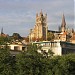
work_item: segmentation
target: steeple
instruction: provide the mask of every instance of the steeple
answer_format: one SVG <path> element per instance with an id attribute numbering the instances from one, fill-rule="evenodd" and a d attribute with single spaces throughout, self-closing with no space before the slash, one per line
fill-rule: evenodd
<path id="1" fill-rule="evenodd" d="M 36 13 L 36 17 L 38 17 L 38 13 Z"/>
<path id="2" fill-rule="evenodd" d="M 61 27 L 66 27 L 65 17 L 63 13 L 62 20 Z"/>
<path id="3" fill-rule="evenodd" d="M 40 15 L 43 16 L 42 9 L 41 10 Z"/>
<path id="4" fill-rule="evenodd" d="M 72 27 L 72 33 L 74 33 L 74 29 Z"/>
<path id="5" fill-rule="evenodd" d="M 1 33 L 2 35 L 3 33 L 3 28 L 2 26 Z"/>

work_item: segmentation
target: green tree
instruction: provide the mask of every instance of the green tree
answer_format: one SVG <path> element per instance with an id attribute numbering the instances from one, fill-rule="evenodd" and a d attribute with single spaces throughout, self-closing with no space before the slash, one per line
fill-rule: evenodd
<path id="1" fill-rule="evenodd" d="M 0 49 L 0 75 L 14 75 L 14 71 L 12 67 L 12 64 L 15 64 L 11 62 L 13 61 L 8 48 L 6 46 L 4 49 Z"/>
<path id="2" fill-rule="evenodd" d="M 11 38 L 9 36 L 7 37 L 0 36 L 0 45 L 4 45 L 8 43 L 9 42 L 11 42 Z"/>
<path id="3" fill-rule="evenodd" d="M 49 41 L 54 39 L 54 34 L 52 32 L 48 32 L 47 35 L 47 40 Z"/>
<path id="4" fill-rule="evenodd" d="M 14 32 L 12 36 L 14 40 L 19 40 L 24 39 L 19 35 L 21 34 L 15 33 Z"/>
<path id="5" fill-rule="evenodd" d="M 17 56 L 16 63 L 17 68 L 16 75 L 75 75 L 75 70 L 74 72 L 75 68 L 75 54 L 69 55 L 59 56 L 55 56 L 51 58 L 51 57 L 53 54 L 53 52 L 52 51 L 48 52 L 52 55 L 51 56 L 46 58 L 46 56 L 44 56 L 41 54 L 37 52 L 38 47 L 34 44 L 35 45 L 31 45 L 29 46 L 27 51 L 25 52 L 23 52 Z M 40 48 L 41 50 L 41 47 Z"/>
<path id="6" fill-rule="evenodd" d="M 16 61 L 17 61 L 16 65 L 17 63 L 17 67 L 18 71 L 17 69 L 17 75 L 47 75 L 45 74 L 46 68 L 45 70 L 46 64 L 45 66 L 46 61 L 46 57 L 45 59 L 41 54 L 37 52 L 38 47 L 36 45 L 33 45 L 29 46 L 29 47 L 27 51 L 22 53 L 18 55 Z"/>
<path id="7" fill-rule="evenodd" d="M 75 57 L 74 59 L 75 55 L 75 54 L 73 54 L 69 55 L 62 56 L 58 59 L 56 59 L 58 58 L 54 59 L 58 61 L 55 63 L 53 68 L 52 69 L 53 74 L 56 75 L 75 75 L 75 70 L 74 72 L 75 68 Z"/>

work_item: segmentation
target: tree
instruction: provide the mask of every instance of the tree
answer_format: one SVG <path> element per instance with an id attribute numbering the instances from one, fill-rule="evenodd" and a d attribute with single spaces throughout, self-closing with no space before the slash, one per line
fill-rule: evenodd
<path id="1" fill-rule="evenodd" d="M 52 32 L 48 32 L 47 37 L 48 42 L 49 41 L 54 39 L 54 34 Z"/>
<path id="2" fill-rule="evenodd" d="M 75 68 L 75 57 L 74 59 L 75 55 L 75 54 L 68 54 L 70 55 L 66 55 L 59 57 L 58 56 L 58 60 L 56 56 L 55 59 L 54 58 L 52 59 L 57 61 L 56 62 L 55 64 L 54 62 L 54 66 L 52 68 L 53 75 L 75 75 L 75 70 L 74 72 Z"/>
<path id="3" fill-rule="evenodd" d="M 38 48 L 34 43 L 33 45 L 29 45 L 29 48 L 28 46 L 27 51 L 22 52 L 14 57 L 10 54 L 9 49 L 8 50 L 7 45 L 3 50 L 1 47 L 0 52 L 0 75 L 75 75 L 75 54 L 70 54 L 62 56 L 54 56 L 51 58 L 48 57 L 48 58 L 45 57 L 41 54 L 37 52 Z M 49 53 L 49 54 L 53 54 L 51 50 Z M 41 47 L 40 48 L 41 50 Z"/>
<path id="4" fill-rule="evenodd" d="M 51 58 L 51 57 L 53 54 L 54 53 L 50 50 L 49 49 L 49 53 L 46 54 L 45 53 L 43 54 L 47 56 L 44 56 L 41 54 L 37 52 L 38 47 L 34 44 L 35 45 L 30 45 L 27 50 L 26 52 L 23 52 L 17 56 L 16 62 L 17 70 L 17 74 L 15 75 L 75 75 L 75 70 L 74 72 L 75 66 L 75 54 L 73 55 L 74 54 L 70 55 L 58 56 L 55 56 Z M 48 54 L 51 56 L 49 58 Z M 40 48 L 41 50 L 41 47 Z"/>
<path id="5" fill-rule="evenodd" d="M 46 72 L 45 66 L 46 68 L 45 61 L 46 63 L 46 58 L 44 58 L 41 54 L 37 52 L 38 47 L 35 45 L 30 45 L 27 51 L 22 53 L 18 55 L 16 60 L 17 62 L 17 67 L 18 71 L 17 69 L 17 75 L 46 75 L 45 71 Z"/>
<path id="6" fill-rule="evenodd" d="M 12 65 L 16 63 L 12 63 L 13 60 L 11 56 L 8 48 L 6 46 L 3 50 L 3 48 L 0 48 L 0 75 L 14 75 L 14 70 Z"/>
<path id="7" fill-rule="evenodd" d="M 4 45 L 10 42 L 11 42 L 11 38 L 9 36 L 7 37 L 0 36 L 0 45 Z"/>
<path id="8" fill-rule="evenodd" d="M 13 33 L 13 35 L 12 36 L 14 40 L 19 40 L 23 38 L 17 33 Z"/>

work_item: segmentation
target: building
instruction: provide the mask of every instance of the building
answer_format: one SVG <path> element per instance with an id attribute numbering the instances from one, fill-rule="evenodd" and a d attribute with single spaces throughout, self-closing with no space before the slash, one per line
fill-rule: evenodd
<path id="1" fill-rule="evenodd" d="M 66 25 L 65 17 L 63 13 L 62 18 L 61 26 L 60 26 L 58 31 L 47 30 L 49 31 L 47 32 L 52 32 L 53 33 L 55 37 L 54 40 L 69 41 L 69 43 L 72 36 L 73 38 L 73 33 L 74 33 L 73 29 L 68 29 Z"/>
<path id="2" fill-rule="evenodd" d="M 57 40 L 66 41 L 67 40 L 67 36 L 66 23 L 64 13 L 62 17 L 62 22 L 60 27 L 59 28 L 59 32 L 58 33 L 54 33 L 55 35 L 55 39 Z"/>
<path id="3" fill-rule="evenodd" d="M 42 47 L 40 51 L 43 50 L 46 52 L 48 52 L 50 49 L 54 54 L 54 56 L 59 55 L 60 56 L 65 54 L 74 53 L 75 53 L 75 44 L 68 42 L 57 40 L 53 41 L 49 41 L 39 42 L 34 42 L 32 43 L 38 45 L 36 46 L 41 46 Z"/>
<path id="4" fill-rule="evenodd" d="M 30 29 L 29 40 L 29 42 L 34 41 L 47 40 L 47 14 L 44 15 L 42 11 L 42 9 L 39 15 L 37 12 L 36 17 L 36 21 L 35 25 L 33 29 Z"/>
<path id="5" fill-rule="evenodd" d="M 66 40 L 67 33 L 66 32 L 63 32 L 59 33 L 55 33 L 55 40 L 67 41 Z"/>
<path id="6" fill-rule="evenodd" d="M 48 30 L 47 21 L 47 14 L 44 15 L 42 12 L 42 10 L 39 15 L 37 12 L 36 17 L 36 22 L 34 28 L 30 30 L 29 38 L 29 42 L 38 41 L 46 41 L 49 39 L 47 37 L 49 36 L 47 35 L 50 31 L 51 32 L 55 35 L 54 36 L 53 40 L 57 40 L 66 41 L 70 41 L 70 38 L 74 36 L 72 34 L 75 32 L 72 32 L 72 29 L 68 29 L 66 25 L 65 17 L 63 13 L 62 18 L 61 26 L 59 26 L 59 30 L 58 31 Z"/>
<path id="7" fill-rule="evenodd" d="M 75 44 L 75 32 L 74 32 L 70 40 L 70 42 Z"/>
<path id="8" fill-rule="evenodd" d="M 12 50 L 16 50 L 14 51 L 18 50 L 16 51 L 21 51 L 25 50 L 26 46 L 22 44 L 12 44 L 8 45 L 11 51 Z"/>

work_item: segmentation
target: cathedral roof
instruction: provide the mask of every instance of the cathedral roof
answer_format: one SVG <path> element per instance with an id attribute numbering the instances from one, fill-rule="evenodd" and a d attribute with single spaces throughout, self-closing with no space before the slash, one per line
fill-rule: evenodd
<path id="1" fill-rule="evenodd" d="M 57 33 L 62 33 L 59 31 L 48 30 L 48 32 Z"/>

